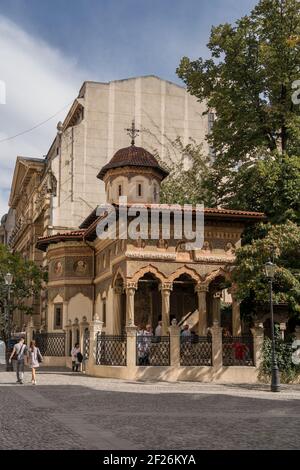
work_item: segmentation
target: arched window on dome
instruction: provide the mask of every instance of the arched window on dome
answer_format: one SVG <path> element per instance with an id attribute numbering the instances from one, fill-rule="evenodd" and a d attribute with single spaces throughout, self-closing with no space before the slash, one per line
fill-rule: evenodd
<path id="1" fill-rule="evenodd" d="M 137 197 L 142 197 L 143 195 L 143 186 L 141 182 L 138 182 L 137 185 L 136 190 L 137 188 Z"/>

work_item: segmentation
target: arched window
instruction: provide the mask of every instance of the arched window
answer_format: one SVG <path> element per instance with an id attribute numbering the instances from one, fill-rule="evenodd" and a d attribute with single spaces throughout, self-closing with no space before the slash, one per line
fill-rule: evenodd
<path id="1" fill-rule="evenodd" d="M 143 190 L 142 183 L 137 183 L 137 195 L 138 197 L 142 197 L 143 195 Z"/>

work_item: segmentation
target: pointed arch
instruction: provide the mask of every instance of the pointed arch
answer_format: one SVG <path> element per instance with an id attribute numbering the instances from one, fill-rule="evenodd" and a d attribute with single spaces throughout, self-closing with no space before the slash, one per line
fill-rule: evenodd
<path id="1" fill-rule="evenodd" d="M 171 282 L 172 282 L 181 275 L 185 274 L 190 276 L 193 280 L 198 283 L 203 281 L 202 277 L 193 269 L 185 265 L 179 268 L 168 277 L 168 281 Z"/>
<path id="2" fill-rule="evenodd" d="M 166 278 L 166 276 L 156 267 L 150 264 L 150 265 L 145 266 L 140 269 L 134 274 L 130 280 L 131 281 L 136 282 L 147 273 L 152 273 L 161 283 L 165 282 Z"/>
<path id="3" fill-rule="evenodd" d="M 124 274 L 120 267 L 118 267 L 113 277 L 111 285 L 113 286 L 111 287 L 114 287 L 116 282 L 117 278 L 120 277 L 122 278 L 124 285 L 126 279 Z"/>
<path id="4" fill-rule="evenodd" d="M 221 276 L 225 278 L 225 280 L 231 281 L 231 272 L 230 272 L 223 268 L 216 269 L 218 270 L 213 271 L 205 277 L 205 281 L 208 285 L 209 284 L 215 279 L 220 276 Z"/>

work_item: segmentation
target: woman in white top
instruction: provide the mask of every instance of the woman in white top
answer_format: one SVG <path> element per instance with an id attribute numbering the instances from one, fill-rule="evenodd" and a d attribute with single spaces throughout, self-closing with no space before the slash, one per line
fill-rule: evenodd
<path id="1" fill-rule="evenodd" d="M 42 357 L 39 349 L 36 345 L 34 340 L 30 341 L 30 346 L 28 352 L 28 364 L 32 371 L 32 384 L 36 386 L 36 370 L 39 366 L 39 362 L 43 361 L 42 360 Z"/>

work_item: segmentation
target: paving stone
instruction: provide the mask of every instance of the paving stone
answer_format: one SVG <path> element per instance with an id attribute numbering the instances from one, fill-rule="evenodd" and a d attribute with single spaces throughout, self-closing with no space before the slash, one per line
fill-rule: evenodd
<path id="1" fill-rule="evenodd" d="M 29 372 L 25 372 L 25 385 L 15 384 L 15 373 L 0 371 L 0 449 L 188 449 L 300 449 L 300 385 L 282 386 L 281 393 L 270 393 L 268 385 L 203 384 L 192 382 L 169 383 L 163 382 L 140 382 L 90 377 L 83 374 L 74 374 L 65 369 L 40 368 L 38 376 L 38 386 L 31 386 Z"/>

